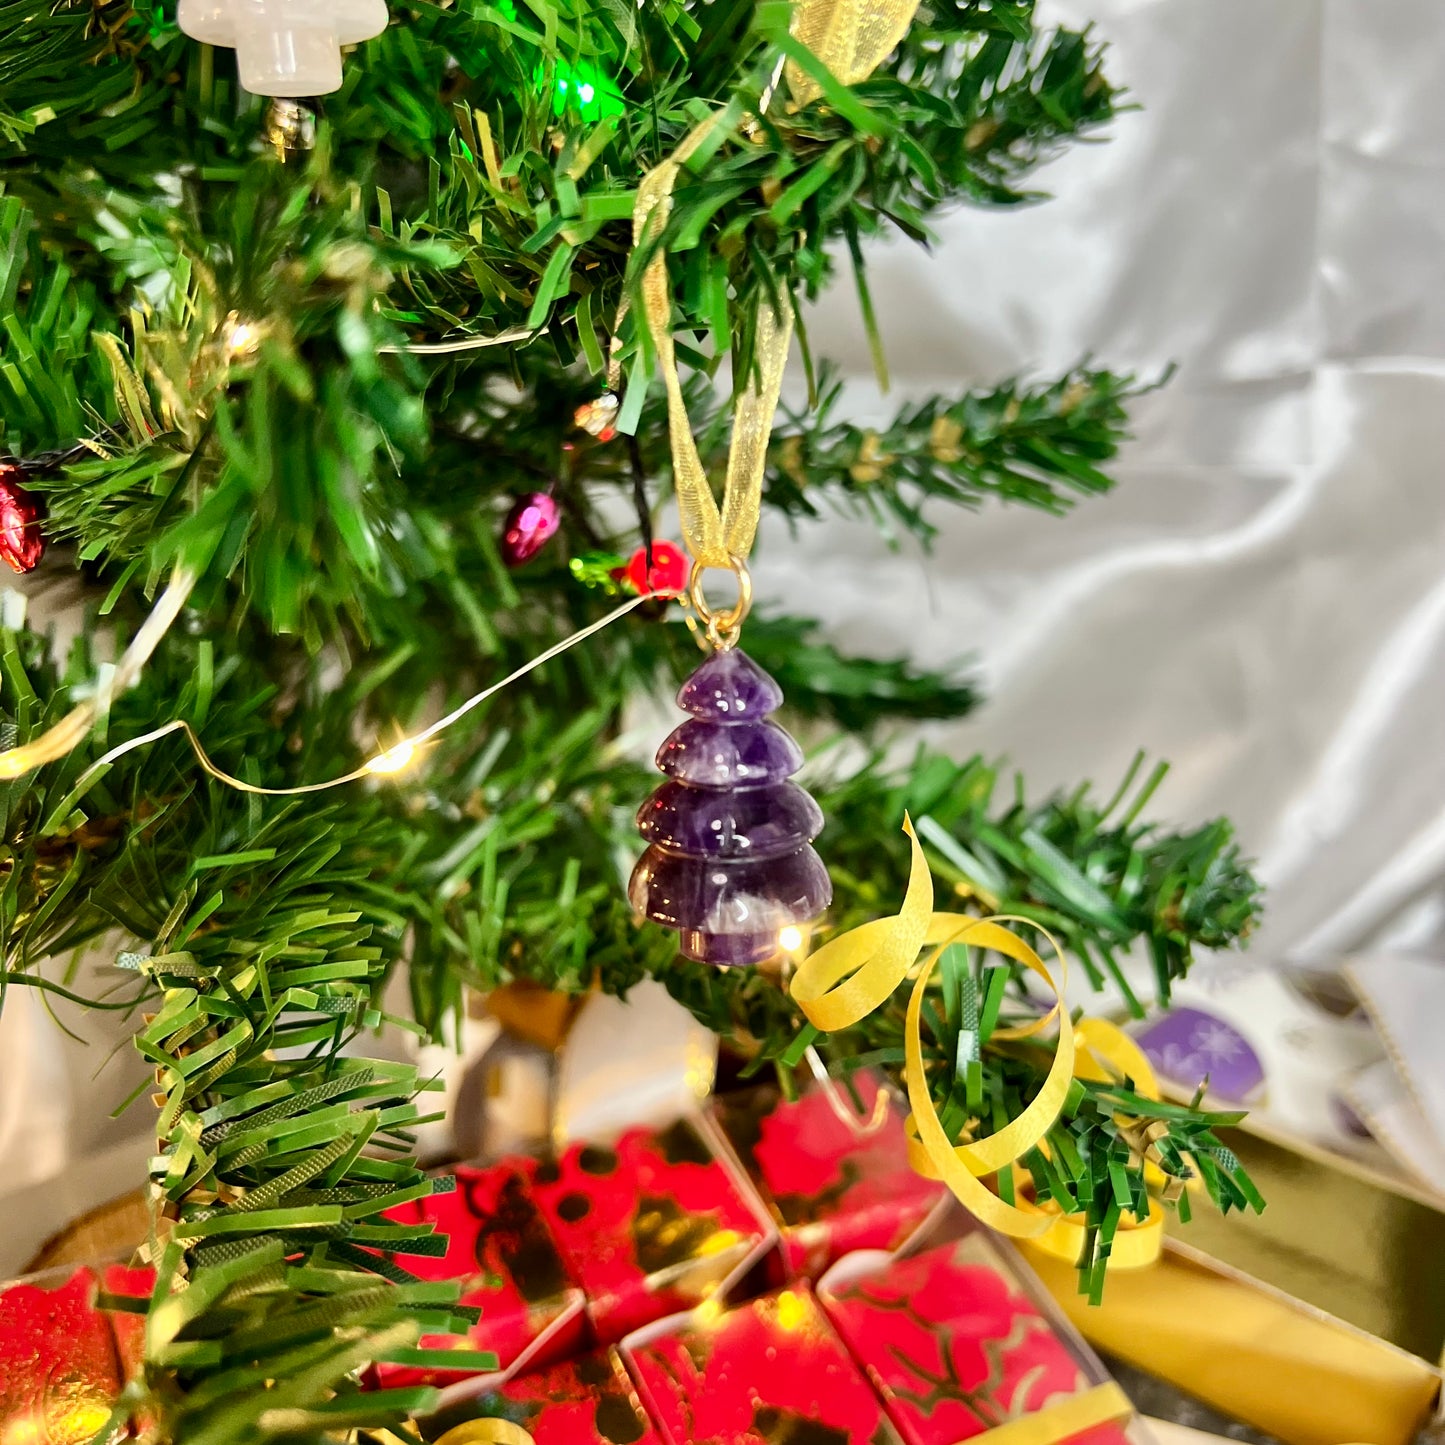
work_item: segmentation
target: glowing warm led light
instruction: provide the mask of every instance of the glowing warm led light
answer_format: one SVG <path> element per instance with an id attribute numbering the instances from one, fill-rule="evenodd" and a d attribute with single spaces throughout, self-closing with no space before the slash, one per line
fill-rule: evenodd
<path id="1" fill-rule="evenodd" d="M 781 930 L 778 937 L 779 949 L 790 953 L 798 951 L 803 946 L 804 938 L 802 930 L 794 925 L 788 925 Z"/>
<path id="2" fill-rule="evenodd" d="M 402 771 L 414 760 L 417 745 L 410 739 L 404 739 L 389 750 L 370 760 L 366 765 L 369 772 L 380 774 L 392 774 Z"/>
<path id="3" fill-rule="evenodd" d="M 264 329 L 260 324 L 241 318 L 234 310 L 227 316 L 222 333 L 222 341 L 231 359 L 238 359 L 254 355 L 263 337 Z"/>
<path id="4" fill-rule="evenodd" d="M 0 1432 L 0 1445 L 37 1445 L 42 1439 L 42 1421 L 34 1413 L 14 1418 Z"/>

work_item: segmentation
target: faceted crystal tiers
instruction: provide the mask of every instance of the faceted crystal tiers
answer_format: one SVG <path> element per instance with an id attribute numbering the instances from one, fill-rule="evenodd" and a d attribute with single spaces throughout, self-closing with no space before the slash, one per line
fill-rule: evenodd
<path id="1" fill-rule="evenodd" d="M 770 721 L 725 723 L 691 719 L 679 726 L 665 741 L 655 758 L 660 771 L 690 787 L 708 789 L 734 789 L 779 782 L 790 777 L 802 765 L 802 755 L 797 743 L 778 725 Z"/>
<path id="2" fill-rule="evenodd" d="M 809 794 L 790 780 L 737 790 L 706 790 L 672 780 L 657 790 L 638 812 L 638 827 L 644 839 L 672 853 L 701 858 L 766 860 L 790 853 L 817 836 L 823 825 L 822 811 Z"/>
<path id="3" fill-rule="evenodd" d="M 823 816 L 814 799 L 789 779 L 802 764 L 801 749 L 769 716 L 783 702 L 779 685 L 744 654 L 734 649 L 715 654 L 688 679 L 678 695 L 679 706 L 692 715 L 669 736 L 658 752 L 657 765 L 669 778 L 638 811 L 638 827 L 649 846 L 633 871 L 628 895 L 639 912 L 680 932 L 682 952 L 688 957 L 725 966 L 760 963 L 778 952 L 780 930 L 818 917 L 831 901 L 831 880 L 811 844 L 822 828 Z"/>

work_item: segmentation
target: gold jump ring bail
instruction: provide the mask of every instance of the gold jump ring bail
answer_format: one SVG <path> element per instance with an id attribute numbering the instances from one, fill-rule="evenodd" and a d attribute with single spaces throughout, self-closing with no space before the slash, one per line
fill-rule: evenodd
<path id="1" fill-rule="evenodd" d="M 713 568 L 700 561 L 694 561 L 688 587 L 688 597 L 693 611 L 704 627 L 708 642 L 718 651 L 729 650 L 737 644 L 743 623 L 751 609 L 753 593 L 750 575 L 743 558 L 730 554 L 727 569 L 732 571 L 737 581 L 738 589 L 737 601 L 731 607 L 716 612 L 707 604 L 702 587 L 703 574 Z"/>

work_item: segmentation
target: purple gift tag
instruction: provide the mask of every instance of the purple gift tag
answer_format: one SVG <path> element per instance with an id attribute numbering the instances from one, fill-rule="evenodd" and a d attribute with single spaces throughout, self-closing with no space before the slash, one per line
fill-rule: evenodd
<path id="1" fill-rule="evenodd" d="M 1211 1095 L 1237 1103 L 1249 1102 L 1264 1083 L 1264 1071 L 1255 1049 L 1230 1023 L 1201 1009 L 1183 1006 L 1170 1010 L 1135 1034 L 1135 1039 L 1159 1073 L 1172 1082 L 1191 1090 L 1208 1077 Z"/>

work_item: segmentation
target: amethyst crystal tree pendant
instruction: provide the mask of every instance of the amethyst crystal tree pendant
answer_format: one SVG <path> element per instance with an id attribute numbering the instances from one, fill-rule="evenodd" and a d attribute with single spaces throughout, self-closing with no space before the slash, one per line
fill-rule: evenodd
<path id="1" fill-rule="evenodd" d="M 716 652 L 684 683 L 676 701 L 690 716 L 663 743 L 655 761 L 668 780 L 639 809 L 638 827 L 649 846 L 634 868 L 629 887 L 630 901 L 644 916 L 680 932 L 681 953 L 692 959 L 724 966 L 758 964 L 778 953 L 781 929 L 817 918 L 831 902 L 831 879 L 811 843 L 823 826 L 822 812 L 811 796 L 789 779 L 803 763 L 798 744 L 769 717 L 784 700 L 778 684 L 741 651 L 733 648 Z"/>

